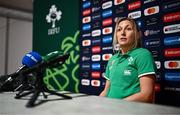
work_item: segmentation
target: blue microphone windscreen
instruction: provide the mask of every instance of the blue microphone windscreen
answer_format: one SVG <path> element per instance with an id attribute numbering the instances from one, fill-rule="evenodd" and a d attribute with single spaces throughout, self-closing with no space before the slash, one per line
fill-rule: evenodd
<path id="1" fill-rule="evenodd" d="M 33 66 L 39 62 L 43 61 L 42 60 L 41 54 L 40 56 L 37 52 L 31 52 L 27 54 L 23 57 L 22 62 L 22 64 L 28 66 L 28 67 L 32 67 Z"/>

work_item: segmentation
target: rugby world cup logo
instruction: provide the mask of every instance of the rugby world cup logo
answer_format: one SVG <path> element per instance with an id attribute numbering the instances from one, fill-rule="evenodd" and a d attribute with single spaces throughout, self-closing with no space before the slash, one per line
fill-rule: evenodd
<path id="1" fill-rule="evenodd" d="M 50 23 L 52 22 L 52 28 L 55 28 L 55 22 L 60 20 L 61 18 L 62 12 L 59 10 L 58 12 L 56 6 L 54 5 L 53 4 L 49 10 L 49 13 L 46 17 L 47 22 Z"/>

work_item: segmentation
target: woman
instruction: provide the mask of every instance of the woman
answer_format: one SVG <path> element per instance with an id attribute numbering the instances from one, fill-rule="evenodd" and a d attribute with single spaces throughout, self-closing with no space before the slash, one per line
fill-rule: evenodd
<path id="1" fill-rule="evenodd" d="M 119 45 L 120 49 L 116 54 L 112 56 L 108 63 L 104 76 L 106 79 L 106 84 L 104 89 L 101 93 L 100 96 L 105 96 L 113 98 L 118 98 L 123 99 L 129 101 L 150 102 L 153 102 L 154 87 L 155 79 L 155 66 L 153 58 L 151 54 L 147 49 L 141 48 L 141 35 L 139 30 L 138 29 L 137 25 L 133 19 L 127 18 L 121 18 L 123 19 L 118 18 L 116 21 L 116 25 L 114 33 L 113 43 L 113 47 Z"/>

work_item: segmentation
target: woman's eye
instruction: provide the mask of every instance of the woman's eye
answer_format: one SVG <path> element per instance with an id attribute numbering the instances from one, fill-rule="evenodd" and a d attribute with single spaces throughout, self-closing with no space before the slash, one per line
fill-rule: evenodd
<path id="1" fill-rule="evenodd" d="M 132 28 L 127 28 L 127 30 L 132 30 Z"/>

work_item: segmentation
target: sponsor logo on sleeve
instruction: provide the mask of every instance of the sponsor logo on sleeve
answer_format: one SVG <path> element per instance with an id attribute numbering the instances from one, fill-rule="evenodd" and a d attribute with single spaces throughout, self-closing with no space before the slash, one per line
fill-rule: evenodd
<path id="1" fill-rule="evenodd" d="M 164 45 L 175 45 L 180 44 L 180 36 L 174 36 L 172 37 L 168 37 L 164 38 Z"/>
<path id="2" fill-rule="evenodd" d="M 132 10 L 137 9 L 141 7 L 141 1 L 138 1 L 128 4 L 128 10 Z"/>
<path id="3" fill-rule="evenodd" d="M 159 13 L 159 6 L 152 6 L 154 7 L 150 7 L 144 10 L 144 15 L 146 16 L 153 15 Z"/>
<path id="4" fill-rule="evenodd" d="M 169 25 L 164 27 L 163 30 L 164 34 L 167 34 L 180 32 L 180 24 L 176 24 L 172 25 Z"/>
<path id="5" fill-rule="evenodd" d="M 180 48 L 168 48 L 170 49 L 165 49 L 164 53 L 165 57 L 179 57 L 180 55 Z"/>
<path id="6" fill-rule="evenodd" d="M 170 61 L 165 61 L 164 64 L 165 68 L 168 69 L 180 69 L 180 60 L 168 60 Z"/>

